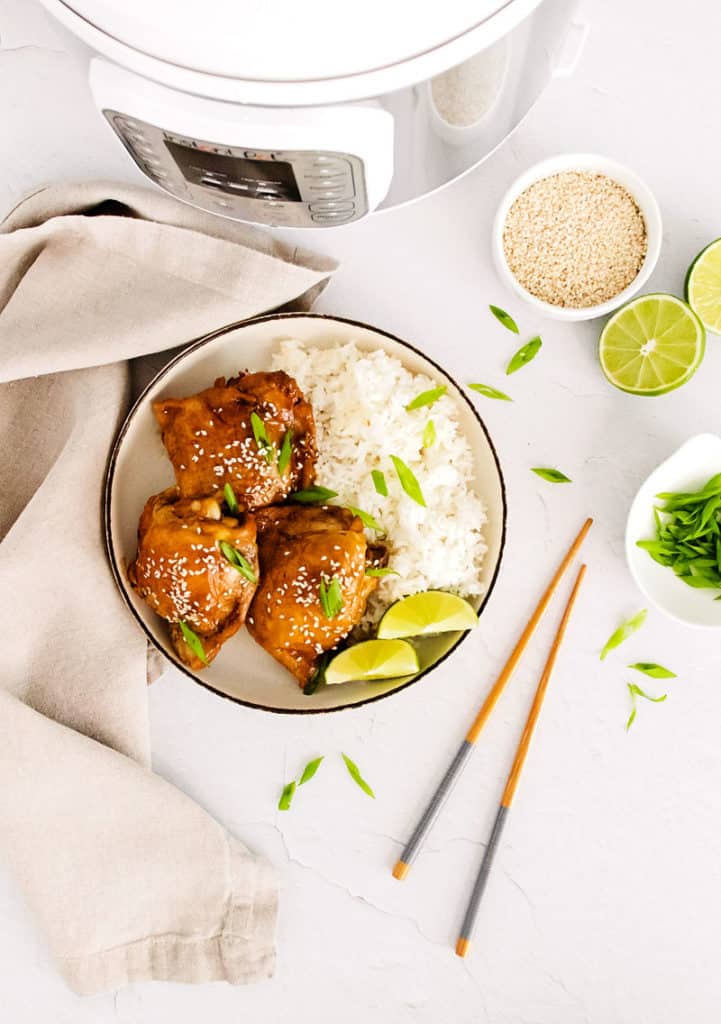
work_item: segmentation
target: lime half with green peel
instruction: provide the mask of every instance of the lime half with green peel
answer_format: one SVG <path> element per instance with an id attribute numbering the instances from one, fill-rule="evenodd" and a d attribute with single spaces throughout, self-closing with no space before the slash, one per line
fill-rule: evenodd
<path id="1" fill-rule="evenodd" d="M 632 300 L 616 312 L 605 325 L 599 340 L 599 357 L 602 369 L 609 381 L 619 389 L 635 395 L 658 396 L 669 392 L 683 385 L 692 377 L 702 360 L 705 348 L 705 330 L 702 322 L 686 302 L 670 294 L 656 293 L 641 296 Z"/>
<path id="2" fill-rule="evenodd" d="M 467 630 L 476 626 L 478 621 L 477 613 L 467 601 L 457 595 L 443 591 L 429 590 L 406 597 L 393 604 L 386 612 L 379 623 L 377 634 L 379 638 L 385 639 L 410 637 L 454 631 Z"/>
<path id="3" fill-rule="evenodd" d="M 715 334 L 721 334 L 721 238 L 709 244 L 696 258 L 689 269 L 686 279 L 686 295 L 688 302 L 707 330 Z"/>
<path id="4" fill-rule="evenodd" d="M 374 639 L 356 644 L 342 651 L 334 657 L 327 667 L 325 674 L 325 683 L 331 685 L 355 681 L 369 681 L 413 675 L 419 671 L 419 664 L 416 652 L 410 644 L 403 640 L 392 640 Z"/>

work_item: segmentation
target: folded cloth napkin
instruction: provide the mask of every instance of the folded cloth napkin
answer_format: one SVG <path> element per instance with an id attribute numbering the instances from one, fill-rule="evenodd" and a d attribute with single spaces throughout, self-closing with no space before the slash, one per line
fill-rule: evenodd
<path id="1" fill-rule="evenodd" d="M 145 644 L 116 590 L 106 562 L 101 525 L 101 498 L 106 459 L 129 398 L 129 359 L 177 346 L 224 324 L 290 305 L 305 309 L 327 281 L 334 264 L 299 250 L 285 248 L 260 232 L 184 206 L 154 191 L 100 182 L 44 188 L 23 201 L 0 226 L 0 610 L 5 668 L 0 685 L 0 855 L 19 881 L 65 978 L 74 990 L 87 995 L 142 980 L 247 982 L 272 974 L 277 893 L 273 871 L 187 797 L 150 770 Z"/>

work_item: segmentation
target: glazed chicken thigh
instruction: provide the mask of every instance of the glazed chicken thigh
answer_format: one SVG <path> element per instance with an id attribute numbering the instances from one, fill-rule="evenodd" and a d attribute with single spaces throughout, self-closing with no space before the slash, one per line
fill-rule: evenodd
<path id="1" fill-rule="evenodd" d="M 244 622 L 259 577 L 255 521 L 249 516 L 228 517 L 222 514 L 222 492 L 212 498 L 182 499 L 175 487 L 148 498 L 139 522 L 137 556 L 128 568 L 128 577 L 132 586 L 154 611 L 169 622 L 172 643 L 181 660 L 193 669 L 201 669 L 216 656 L 223 643 L 239 629 Z M 181 622 L 197 637 L 203 648 L 200 652 L 190 643 Z"/>
<path id="2" fill-rule="evenodd" d="M 211 494 L 228 484 L 232 486 L 240 510 L 250 510 L 284 500 L 292 491 L 308 487 L 314 480 L 316 459 L 315 428 L 312 410 L 293 378 L 281 371 L 240 374 L 232 379 L 218 378 L 213 386 L 186 398 L 158 399 L 153 404 L 153 411 L 161 429 L 162 439 L 172 463 L 181 498 Z"/>
<path id="3" fill-rule="evenodd" d="M 256 513 L 261 581 L 250 608 L 246 624 L 253 638 L 295 676 L 302 687 L 313 677 L 321 655 L 336 646 L 361 621 L 368 596 L 378 584 L 378 579 L 365 575 L 368 565 L 382 565 L 385 559 L 385 549 L 368 545 L 361 520 L 346 508 L 331 506 L 320 507 L 289 505 L 260 510 Z"/>

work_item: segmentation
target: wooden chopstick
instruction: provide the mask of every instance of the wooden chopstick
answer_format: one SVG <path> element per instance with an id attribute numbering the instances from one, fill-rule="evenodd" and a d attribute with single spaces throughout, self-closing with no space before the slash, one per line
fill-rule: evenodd
<path id="1" fill-rule="evenodd" d="M 438 815 L 455 782 L 473 750 L 480 734 L 549 604 L 560 582 L 584 541 L 593 521 L 588 518 L 568 550 L 536 607 L 505 665 L 488 694 L 458 751 L 425 809 L 392 872 L 398 881 L 405 877 L 427 834 Z"/>
<path id="2" fill-rule="evenodd" d="M 526 759 L 547 689 L 587 566 L 582 565 L 567 603 L 539 682 L 505 787 L 491 833 L 472 892 L 456 945 L 456 954 L 462 958 L 467 955 L 480 904 L 496 852 Z"/>

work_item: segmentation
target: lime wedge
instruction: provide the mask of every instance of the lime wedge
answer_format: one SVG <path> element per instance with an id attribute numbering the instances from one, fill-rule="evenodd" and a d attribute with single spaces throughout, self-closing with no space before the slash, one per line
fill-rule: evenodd
<path id="1" fill-rule="evenodd" d="M 605 325 L 599 340 L 599 358 L 604 374 L 613 385 L 631 394 L 653 396 L 661 395 L 681 386 L 692 377 L 702 360 L 705 347 L 705 330 L 699 318 L 685 302 L 670 294 L 656 293 L 642 296 L 632 300 L 616 312 Z"/>
<path id="2" fill-rule="evenodd" d="M 717 239 L 706 247 L 696 258 L 689 269 L 686 279 L 686 296 L 689 303 L 708 331 L 715 334 L 721 334 L 721 239 Z"/>
<path id="3" fill-rule="evenodd" d="M 326 684 L 338 684 L 354 681 L 368 681 L 413 675 L 419 671 L 418 657 L 413 647 L 404 640 L 387 640 L 375 639 L 356 644 L 344 650 L 335 656 L 326 668 L 325 677 Z"/>
<path id="4" fill-rule="evenodd" d="M 468 602 L 454 594 L 441 591 L 430 590 L 412 595 L 398 601 L 387 610 L 379 624 L 377 634 L 379 638 L 387 639 L 409 637 L 470 629 L 477 625 L 478 619 L 476 612 Z"/>

